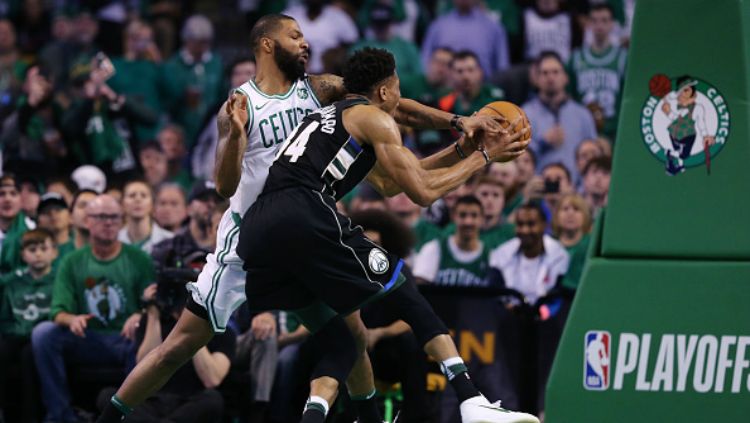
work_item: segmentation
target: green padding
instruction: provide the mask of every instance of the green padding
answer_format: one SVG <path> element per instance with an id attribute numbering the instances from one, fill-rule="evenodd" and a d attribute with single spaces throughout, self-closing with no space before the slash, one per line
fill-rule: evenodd
<path id="1" fill-rule="evenodd" d="M 649 0 L 637 2 L 622 106 L 614 155 L 614 165 L 607 217 L 603 233 L 602 254 L 607 257 L 712 259 L 750 259 L 750 179 L 747 175 L 750 168 L 750 33 L 750 2 L 738 0 Z M 669 121 L 661 106 L 664 97 L 656 96 L 677 87 L 677 78 L 685 74 L 698 81 L 698 103 L 705 107 L 707 133 L 725 141 L 710 148 L 710 176 L 702 139 L 696 139 L 691 155 L 684 159 L 684 171 L 668 176 L 664 149 L 673 148 L 669 133 Z M 676 124 L 672 133 L 683 135 L 690 132 Z"/>
<path id="2" fill-rule="evenodd" d="M 546 413 L 548 423 L 717 422 L 748 421 L 750 412 L 750 262 L 693 262 L 642 260 L 620 260 L 593 258 L 584 273 L 581 288 L 575 300 L 557 355 L 547 390 Z M 605 390 L 589 390 L 584 386 L 586 335 L 588 331 L 606 331 L 610 334 L 609 383 Z M 684 363 L 684 387 L 680 383 L 680 365 Z M 696 377 L 696 367 L 703 371 Z M 622 382 L 618 387 L 618 373 Z"/>

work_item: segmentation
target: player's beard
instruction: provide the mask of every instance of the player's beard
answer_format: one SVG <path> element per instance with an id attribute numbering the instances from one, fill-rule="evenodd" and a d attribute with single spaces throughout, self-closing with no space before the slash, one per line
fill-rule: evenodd
<path id="1" fill-rule="evenodd" d="M 292 53 L 285 49 L 277 42 L 275 42 L 274 55 L 274 59 L 278 67 L 287 79 L 294 81 L 304 76 L 305 72 L 305 65 L 299 60 L 299 56 Z"/>

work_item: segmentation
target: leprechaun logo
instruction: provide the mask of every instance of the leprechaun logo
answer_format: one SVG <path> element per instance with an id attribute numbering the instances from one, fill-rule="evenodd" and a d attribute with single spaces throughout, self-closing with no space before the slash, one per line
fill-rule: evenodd
<path id="1" fill-rule="evenodd" d="M 649 94 L 641 113 L 641 128 L 643 140 L 653 156 L 664 163 L 665 171 L 670 175 L 676 175 L 691 167 L 704 166 L 709 175 L 711 168 L 711 161 L 721 150 L 728 140 L 730 129 L 730 113 L 725 99 L 717 88 L 702 80 L 686 75 L 675 78 L 670 78 L 662 73 L 652 77 L 649 82 Z"/>

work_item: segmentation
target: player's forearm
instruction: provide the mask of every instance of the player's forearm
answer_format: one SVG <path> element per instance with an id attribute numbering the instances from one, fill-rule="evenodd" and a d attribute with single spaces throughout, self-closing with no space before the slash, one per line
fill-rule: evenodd
<path id="1" fill-rule="evenodd" d="M 229 371 L 230 363 L 227 357 L 221 353 L 213 354 L 206 347 L 202 347 L 193 357 L 192 361 L 195 371 L 205 388 L 210 389 L 219 386 Z"/>
<path id="2" fill-rule="evenodd" d="M 243 155 L 247 145 L 247 135 L 243 132 L 227 130 L 225 134 L 221 134 L 222 130 L 220 128 L 220 136 L 217 148 L 216 164 L 215 169 L 215 180 L 217 192 L 225 198 L 231 197 L 236 190 L 240 180 Z"/>
<path id="3" fill-rule="evenodd" d="M 401 99 L 395 113 L 394 118 L 397 123 L 417 129 L 450 129 L 451 125 L 451 120 L 454 115 L 431 107 L 426 106 L 416 101 L 409 99 Z"/>
<path id="4" fill-rule="evenodd" d="M 485 158 L 479 151 L 475 151 L 465 159 L 449 167 L 425 171 L 422 177 L 421 183 L 414 184 L 410 189 L 403 187 L 407 195 L 416 203 L 423 207 L 427 207 L 435 201 L 447 193 L 455 189 L 467 180 L 472 175 L 483 168 L 486 164 Z"/>
<path id="5" fill-rule="evenodd" d="M 428 170 L 443 168 L 451 166 L 462 160 L 457 151 L 455 145 L 452 144 L 442 150 L 420 160 L 420 164 L 423 169 Z M 477 148 L 463 136 L 457 141 L 461 150 L 465 156 L 469 155 Z"/>

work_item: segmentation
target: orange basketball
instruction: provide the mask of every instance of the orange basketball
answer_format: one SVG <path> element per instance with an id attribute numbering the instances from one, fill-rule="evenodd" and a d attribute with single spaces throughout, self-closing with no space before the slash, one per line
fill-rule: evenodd
<path id="1" fill-rule="evenodd" d="M 503 117 L 508 120 L 509 123 L 502 124 L 506 127 L 521 115 L 523 119 L 516 124 L 513 131 L 521 131 L 524 127 L 528 127 L 529 131 L 521 139 L 525 141 L 531 138 L 531 131 L 530 124 L 523 110 L 513 103 L 505 101 L 495 101 L 484 106 L 479 110 L 478 115 L 498 115 Z"/>

